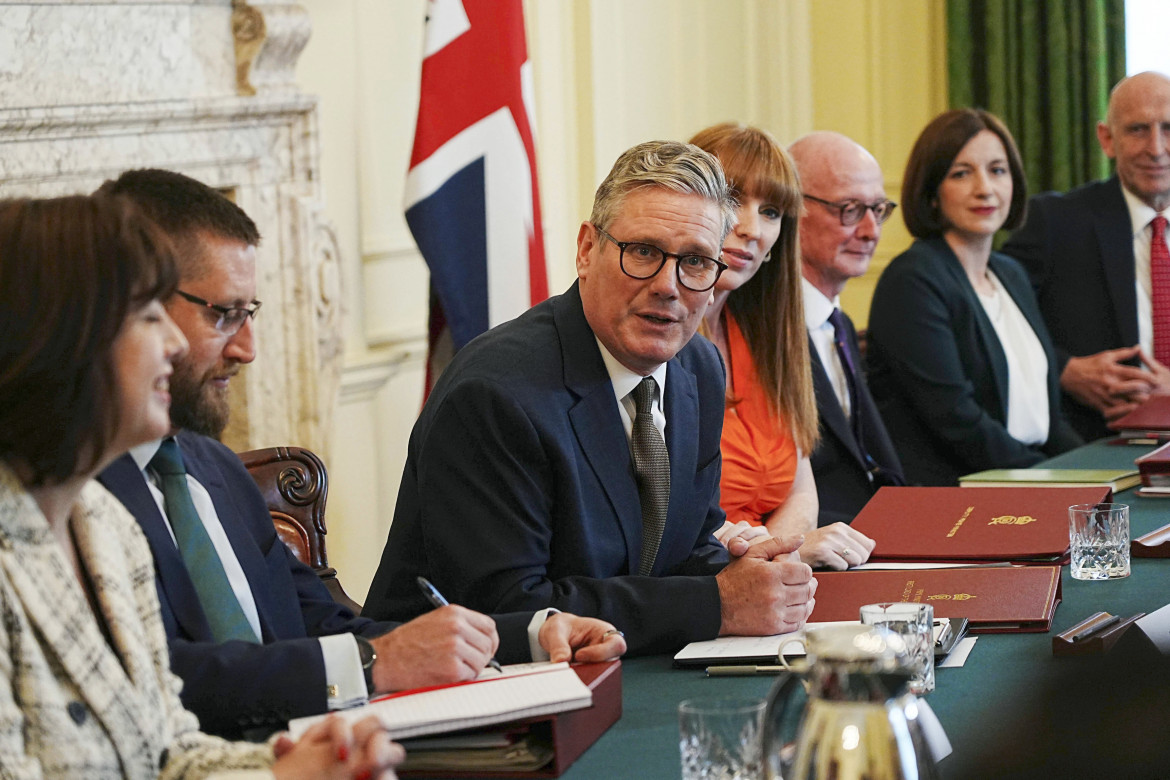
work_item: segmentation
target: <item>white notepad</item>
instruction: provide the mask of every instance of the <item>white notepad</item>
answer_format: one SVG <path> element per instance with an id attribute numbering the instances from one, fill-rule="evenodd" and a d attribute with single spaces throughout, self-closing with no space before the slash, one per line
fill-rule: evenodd
<path id="1" fill-rule="evenodd" d="M 592 703 L 592 693 L 567 663 L 506 665 L 502 674 L 492 672 L 470 682 L 388 696 L 338 713 L 352 723 L 369 715 L 378 716 L 392 739 L 397 739 L 460 730 L 589 707 Z M 326 716 L 318 715 L 291 720 L 289 727 L 290 734 L 296 740 L 307 728 Z"/>

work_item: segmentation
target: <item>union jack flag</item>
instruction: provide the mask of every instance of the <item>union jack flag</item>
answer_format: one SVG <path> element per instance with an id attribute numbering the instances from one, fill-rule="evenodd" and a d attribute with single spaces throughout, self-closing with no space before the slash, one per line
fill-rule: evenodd
<path id="1" fill-rule="evenodd" d="M 438 375 L 433 371 L 436 346 L 445 326 L 456 351 L 481 332 L 515 316 L 547 297 L 547 278 L 541 224 L 533 128 L 532 69 L 527 57 L 522 0 L 429 0 L 419 110 L 406 188 L 406 221 L 431 271 L 430 356 L 427 375 L 427 392 Z"/>

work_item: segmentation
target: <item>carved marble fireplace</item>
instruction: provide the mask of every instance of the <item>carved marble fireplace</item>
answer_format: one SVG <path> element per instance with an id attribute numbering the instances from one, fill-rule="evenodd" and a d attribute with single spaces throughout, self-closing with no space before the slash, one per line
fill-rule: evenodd
<path id="1" fill-rule="evenodd" d="M 315 98 L 299 91 L 294 82 L 296 61 L 311 33 L 308 13 L 295 3 L 266 0 L 37 0 L 36 4 L 0 0 L 0 197 L 41 197 L 90 191 L 127 168 L 160 167 L 181 171 L 224 191 L 252 216 L 264 237 L 258 253 L 258 290 L 265 307 L 256 321 L 259 357 L 235 381 L 232 422 L 224 441 L 235 450 L 292 443 L 325 453 L 341 372 L 341 300 L 337 241 L 322 211 Z"/>

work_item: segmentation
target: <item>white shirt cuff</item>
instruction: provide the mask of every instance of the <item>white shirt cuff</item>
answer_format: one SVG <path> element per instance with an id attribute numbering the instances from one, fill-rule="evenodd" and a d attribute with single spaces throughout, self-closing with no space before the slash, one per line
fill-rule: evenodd
<path id="1" fill-rule="evenodd" d="M 535 613 L 528 626 L 528 638 L 531 657 L 533 662 L 546 662 L 550 660 L 550 654 L 539 644 L 539 632 L 545 621 L 550 615 L 560 612 L 554 608 L 546 608 Z"/>
<path id="2" fill-rule="evenodd" d="M 362 668 L 360 654 L 356 640 L 349 633 L 319 637 L 324 663 L 328 697 L 328 709 L 332 711 L 365 703 L 369 697 Z"/>

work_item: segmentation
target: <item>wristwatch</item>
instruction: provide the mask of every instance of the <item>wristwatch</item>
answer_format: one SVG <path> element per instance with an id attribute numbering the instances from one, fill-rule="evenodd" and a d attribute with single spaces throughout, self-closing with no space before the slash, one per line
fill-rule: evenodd
<path id="1" fill-rule="evenodd" d="M 365 680 L 368 695 L 373 696 L 375 692 L 373 671 L 374 665 L 377 659 L 377 655 L 371 642 L 362 636 L 353 635 L 359 649 L 359 656 Z"/>

